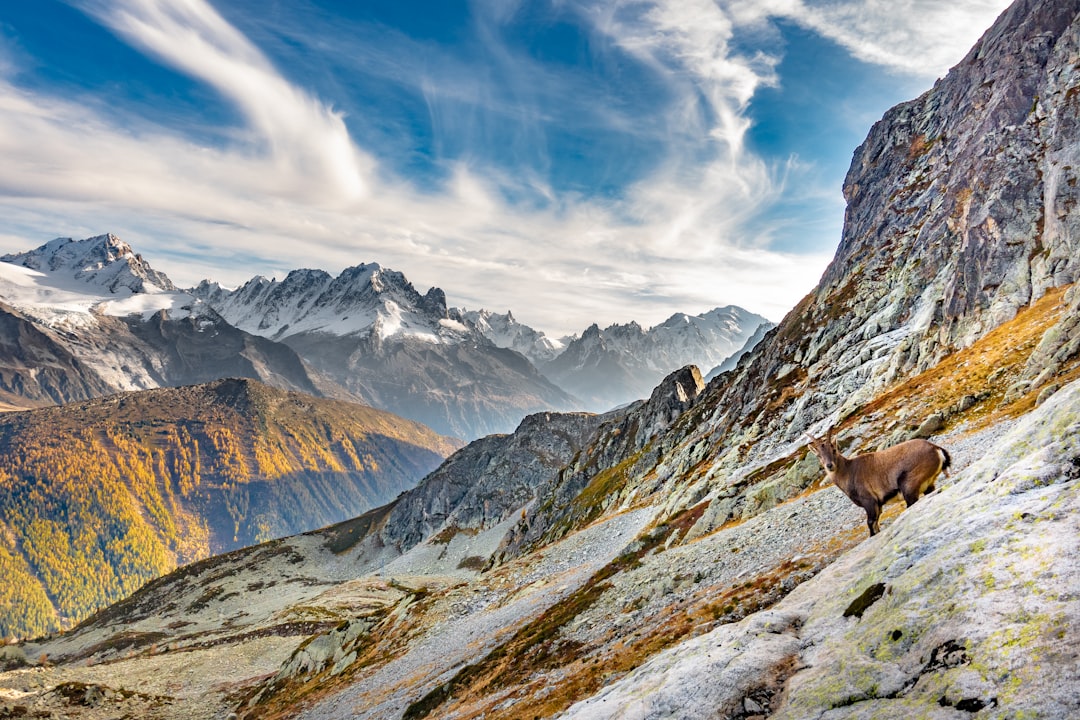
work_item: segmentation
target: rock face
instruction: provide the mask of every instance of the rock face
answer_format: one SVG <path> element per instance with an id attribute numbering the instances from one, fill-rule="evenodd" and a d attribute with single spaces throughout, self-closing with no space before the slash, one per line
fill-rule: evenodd
<path id="1" fill-rule="evenodd" d="M 577 402 L 538 373 L 529 361 L 513 350 L 496 346 L 481 331 L 446 306 L 445 293 L 436 287 L 421 296 L 402 274 L 372 263 L 348 268 L 335 278 L 320 270 L 295 270 L 280 282 L 258 277 L 232 292 L 205 281 L 192 291 L 240 329 L 287 344 L 323 377 L 355 398 L 426 424 L 440 431 L 468 439 L 513 429 L 524 415 L 537 411 L 574 409 Z"/>
<path id="2" fill-rule="evenodd" d="M 579 453 L 603 421 L 603 416 L 578 413 L 572 414 L 542 413 L 526 417 L 512 435 L 490 436 L 474 442 L 451 457 L 414 490 L 404 495 L 397 501 L 380 534 L 381 541 L 405 551 L 438 532 L 480 531 L 493 527 L 516 514 L 547 491 L 560 471 Z"/>
<path id="3" fill-rule="evenodd" d="M 806 429 L 818 431 L 859 411 L 884 390 L 985 338 L 1020 311 L 1041 306 L 1043 299 L 1055 307 L 1053 321 L 1036 328 L 1027 319 L 1044 311 L 1034 309 L 1019 320 L 1018 333 L 1031 328 L 1040 350 L 1022 373 L 1029 389 L 1043 370 L 1050 369 L 1038 382 L 1046 383 L 1076 351 L 1065 330 L 1075 322 L 1076 302 L 1060 304 L 1056 288 L 1075 281 L 1080 267 L 1077 190 L 1074 176 L 1080 144 L 1080 93 L 1075 63 L 1079 45 L 1075 2 L 1018 2 L 1005 12 L 964 60 L 922 97 L 889 110 L 856 152 L 844 187 L 848 205 L 842 241 L 820 284 L 732 372 L 714 379 L 701 399 L 699 423 L 666 437 L 669 458 L 662 469 L 681 484 L 669 507 L 684 508 L 704 497 L 722 497 L 744 467 L 790 453 Z M 952 388 L 928 400 L 910 431 L 894 418 L 878 433 L 909 435 L 935 411 L 946 417 L 953 411 Z M 1021 376 L 1003 338 L 993 341 L 1009 378 Z M 963 390 L 985 407 L 995 375 Z M 685 474 L 705 458 L 704 447 L 722 449 L 703 474 Z"/>
<path id="4" fill-rule="evenodd" d="M 558 356 L 537 366 L 552 380 L 585 402 L 585 410 L 602 411 L 646 397 L 667 374 L 678 368 L 688 365 L 711 368 L 737 353 L 765 326 L 772 326 L 767 319 L 735 306 L 727 306 L 694 316 L 678 313 L 647 331 L 634 322 L 623 325 L 612 325 L 602 330 L 595 324 L 569 343 Z"/>
<path id="5" fill-rule="evenodd" d="M 37 406 L 102 396 L 110 393 L 115 389 L 102 377 L 85 363 L 64 342 L 6 303 L 0 303 L 0 398 L 16 406 Z"/>
<path id="6" fill-rule="evenodd" d="M 586 450 L 578 454 L 560 471 L 551 487 L 502 541 L 499 558 L 504 560 L 518 555 L 542 543 L 549 543 L 588 523 L 604 512 L 616 508 L 638 489 L 635 482 L 646 469 L 655 465 L 659 450 L 652 443 L 693 406 L 704 388 L 700 372 L 695 366 L 688 366 L 669 375 L 653 392 L 648 401 L 639 402 L 623 410 L 611 412 L 589 441 Z"/>
<path id="7" fill-rule="evenodd" d="M 861 322 L 867 336 L 906 327 L 910 330 L 882 377 L 886 381 L 898 372 L 926 367 L 952 348 L 966 346 L 1051 288 L 1074 282 L 1080 269 L 1077 170 L 1080 165 L 1077 125 L 1080 118 L 1074 62 L 1076 48 L 1075 9 L 1071 3 L 1020 2 L 1013 5 L 959 65 L 920 98 L 890 110 L 856 152 L 843 189 L 848 205 L 843 241 L 816 295 L 837 295 Z M 916 252 L 921 263 L 899 263 L 900 270 L 888 273 L 889 264 Z M 856 282 L 882 288 L 874 302 L 860 286 L 853 297 Z M 890 281 L 898 281 L 899 291 L 886 295 Z"/>

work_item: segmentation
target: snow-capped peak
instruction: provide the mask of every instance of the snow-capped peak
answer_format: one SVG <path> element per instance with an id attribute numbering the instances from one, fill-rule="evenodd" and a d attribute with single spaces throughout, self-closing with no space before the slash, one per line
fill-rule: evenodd
<path id="1" fill-rule="evenodd" d="M 502 315 L 483 309 L 477 311 L 464 311 L 460 313 L 463 321 L 474 328 L 498 347 L 513 349 L 530 359 L 535 364 L 552 360 L 562 351 L 564 344 L 560 341 L 547 338 L 545 334 L 517 321 L 510 311 Z"/>
<path id="2" fill-rule="evenodd" d="M 336 278 L 322 270 L 308 269 L 294 270 L 280 281 L 257 276 L 234 291 L 227 290 L 215 283 L 204 281 L 191 292 L 209 304 L 235 327 L 276 340 L 302 333 L 323 333 L 340 336 L 353 335 L 386 337 L 404 335 L 436 342 L 447 341 L 469 331 L 466 327 L 448 317 L 444 292 L 434 287 L 421 296 L 402 273 L 384 268 L 376 263 L 366 263 L 344 269 Z"/>
<path id="3" fill-rule="evenodd" d="M 74 240 L 70 238 L 57 238 L 31 251 L 4 255 L 0 260 L 9 263 L 61 277 L 68 277 L 92 286 L 96 286 L 114 294 L 138 293 L 177 290 L 166 275 L 155 270 L 123 240 L 111 233 L 80 240 Z"/>
<path id="4" fill-rule="evenodd" d="M 202 313 L 197 300 L 189 294 L 178 291 L 168 277 L 154 269 L 124 241 L 111 233 L 82 240 L 57 238 L 31 251 L 0 256 L 0 299 L 48 326 L 69 328 L 94 325 L 96 315 L 124 316 L 139 315 L 146 319 L 165 309 L 174 319 Z"/>

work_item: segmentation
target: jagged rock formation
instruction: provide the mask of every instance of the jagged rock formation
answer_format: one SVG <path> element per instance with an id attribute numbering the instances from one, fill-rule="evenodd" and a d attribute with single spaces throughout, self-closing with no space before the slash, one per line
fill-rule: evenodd
<path id="1" fill-rule="evenodd" d="M 429 537 L 443 531 L 447 540 L 459 532 L 475 532 L 489 529 L 516 515 L 545 491 L 557 475 L 584 446 L 604 420 L 603 416 L 578 413 L 570 414 L 542 413 L 526 417 L 512 435 L 492 436 L 476 441 L 454 455 L 418 487 L 398 500 L 379 535 L 380 542 L 393 545 L 404 552 Z"/>
<path id="2" fill-rule="evenodd" d="M 498 558 L 505 560 L 544 543 L 550 543 L 574 529 L 582 527 L 621 501 L 621 493 L 632 488 L 631 480 L 656 463 L 659 456 L 651 443 L 677 421 L 693 404 L 705 387 L 697 367 L 688 366 L 669 375 L 653 392 L 648 400 L 639 402 L 624 410 L 614 412 L 590 440 L 586 451 L 578 454 L 558 474 L 552 487 L 540 496 L 540 502 L 505 536 Z"/>
<path id="3" fill-rule="evenodd" d="M 771 325 L 765 318 L 734 306 L 727 306 L 694 316 L 678 313 L 647 331 L 635 322 L 622 325 L 612 325 L 602 330 L 594 323 L 579 337 L 572 340 L 558 356 L 537 366 L 552 380 L 585 402 L 585 410 L 602 411 L 646 397 L 667 374 L 678 368 L 688 365 L 711 368 L 737 353 L 763 325 Z"/>
<path id="4" fill-rule="evenodd" d="M 6 262 L 43 272 L 64 274 L 84 284 L 101 287 L 114 294 L 123 292 L 140 293 L 177 290 L 167 276 L 155 270 L 125 242 L 111 233 L 76 241 L 71 238 L 58 238 L 34 250 L 0 256 L 0 262 Z"/>
<path id="5" fill-rule="evenodd" d="M 0 587 L 0 636 L 19 636 L 53 630 L 133 591 L 142 583 L 181 564 L 246 545 L 334 523 L 388 501 L 407 490 L 455 448 L 454 443 L 417 424 L 371 408 L 280 391 L 250 380 L 231 379 L 200 386 L 125 394 L 85 403 L 0 415 Z"/>
<path id="6" fill-rule="evenodd" d="M 580 413 L 541 413 L 526 417 L 512 435 L 485 437 L 458 451 L 420 484 L 387 506 L 330 531 L 338 551 L 352 550 L 368 570 L 387 565 L 426 540 L 444 547 L 441 556 L 458 549 L 455 538 L 470 546 L 480 567 L 520 555 L 525 547 L 536 545 L 542 538 L 549 541 L 581 521 L 573 501 L 598 470 L 640 452 L 691 406 L 703 387 L 699 371 L 691 366 L 672 373 L 652 394 L 649 400 L 603 415 Z M 467 540 L 491 531 L 491 546 Z"/>
<path id="7" fill-rule="evenodd" d="M 468 438 L 511 430 L 525 414 L 540 411 L 573 409 L 577 402 L 538 373 L 529 361 L 513 350 L 497 347 L 474 327 L 463 322 L 459 313 L 447 309 L 444 291 L 434 287 L 422 296 L 402 274 L 371 263 L 348 268 L 335 278 L 320 270 L 296 270 L 279 282 L 257 277 L 232 292 L 205 281 L 192 291 L 239 328 L 289 345 L 328 381 L 345 389 L 352 397 L 424 423 L 442 432 Z"/>

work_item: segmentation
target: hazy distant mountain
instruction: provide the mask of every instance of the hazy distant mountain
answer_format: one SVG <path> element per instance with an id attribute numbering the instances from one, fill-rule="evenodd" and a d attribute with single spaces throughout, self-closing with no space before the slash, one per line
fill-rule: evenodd
<path id="1" fill-rule="evenodd" d="M 447 309 L 444 291 L 434 287 L 422 296 L 401 273 L 371 263 L 352 267 L 334 277 L 320 270 L 294 270 L 282 281 L 256 277 L 234 291 L 206 281 L 191 290 L 236 327 L 287 344 L 328 380 L 343 387 L 356 398 L 426 424 L 439 431 L 465 438 L 512 430 L 526 414 L 537 411 L 573 408 L 579 403 L 542 376 L 525 357 L 511 349 L 499 347 L 457 311 Z"/>
<path id="2" fill-rule="evenodd" d="M 741 349 L 761 326 L 770 324 L 767 319 L 736 306 L 727 306 L 694 316 L 678 313 L 655 327 L 645 330 L 635 322 L 612 325 L 602 330 L 594 323 L 578 338 L 570 342 L 564 351 L 554 359 L 540 365 L 542 371 L 558 385 L 583 400 L 587 410 L 601 411 L 648 396 L 661 379 L 674 370 L 692 364 L 701 367 L 713 367 Z"/>
<path id="3" fill-rule="evenodd" d="M 543 333 L 517 321 L 511 312 L 500 314 L 485 310 L 478 311 L 466 311 L 461 313 L 462 320 L 476 329 L 498 347 L 511 349 L 523 355 L 536 365 L 551 361 L 566 348 L 565 340 L 552 340 Z"/>
<path id="4" fill-rule="evenodd" d="M 724 372 L 735 369 L 739 361 L 756 347 L 758 343 L 762 341 L 768 331 L 776 327 L 775 323 L 769 322 L 765 322 L 760 324 L 751 336 L 747 339 L 742 348 L 729 356 L 723 362 L 712 369 L 704 378 L 705 382 L 709 382 L 718 375 Z"/>
<path id="5" fill-rule="evenodd" d="M 335 278 L 322 270 L 297 269 L 280 281 L 257 277 L 233 291 L 206 280 L 189 292 L 182 291 L 116 236 L 104 235 L 83 240 L 56 239 L 34 250 L 0 257 L 0 402 L 23 408 L 79 400 L 121 391 L 194 384 L 231 376 L 256 378 L 280 387 L 372 404 L 465 439 L 513 429 L 528 413 L 552 410 L 604 410 L 648 395 L 657 382 L 673 369 L 689 364 L 712 368 L 738 349 L 765 319 L 733 306 L 694 316 L 678 314 L 647 332 L 635 323 L 590 329 L 568 342 L 552 340 L 507 314 L 447 308 L 444 292 L 436 287 L 421 295 L 401 273 L 371 263 L 348 268 Z"/>
<path id="6" fill-rule="evenodd" d="M 416 423 L 368 407 L 285 392 L 251 380 L 231 379 L 198 386 L 128 393 L 82 403 L 0 415 L 0 515 L 7 540 L 0 543 L 0 585 L 21 588 L 13 604 L 0 601 L 0 636 L 38 633 L 59 627 L 59 617 L 74 620 L 137 589 L 141 584 L 184 563 L 265 540 L 325 526 L 388 502 L 413 486 L 458 445 Z"/>
<path id="7" fill-rule="evenodd" d="M 316 390 L 299 357 L 289 348 L 233 328 L 212 309 L 189 294 L 177 290 L 165 275 L 154 270 L 124 242 L 111 234 L 80 240 L 56 239 L 32 251 L 2 256 L 0 267 L 0 401 L 24 407 L 86 399 L 113 392 L 190 384 L 231 376 L 258 378 L 281 387 L 311 392 Z"/>

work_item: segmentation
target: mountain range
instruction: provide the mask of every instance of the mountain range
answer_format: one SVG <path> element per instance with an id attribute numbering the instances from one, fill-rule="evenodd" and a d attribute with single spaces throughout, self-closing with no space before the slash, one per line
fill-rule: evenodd
<path id="1" fill-rule="evenodd" d="M 890 109 L 856 150 L 843 190 L 848 205 L 839 249 L 816 288 L 755 346 L 706 384 L 696 366 L 669 372 L 647 397 L 602 414 L 534 412 L 511 433 L 484 437 L 457 451 L 420 483 L 385 505 L 329 527 L 202 560 L 153 581 L 62 635 L 4 648 L 3 709 L 13 716 L 303 718 L 307 720 L 461 718 L 777 718 L 1070 718 L 1080 716 L 1080 565 L 1080 187 L 1080 0 L 1016 0 L 958 65 L 920 97 Z M 805 447 L 804 434 L 831 430 L 848 456 L 925 436 L 949 451 L 953 465 L 936 490 L 908 507 L 888 506 L 880 533 L 868 538 L 863 512 L 835 487 L 823 484 L 820 463 Z"/>
<path id="2" fill-rule="evenodd" d="M 579 337 L 569 341 L 561 353 L 537 366 L 552 380 L 582 400 L 585 409 L 601 412 L 637 399 L 648 397 L 654 387 L 672 370 L 691 364 L 705 368 L 716 367 L 739 352 L 751 337 L 760 337 L 760 332 L 773 326 L 767 319 L 735 306 L 727 306 L 694 316 L 678 312 L 662 323 L 646 330 L 636 323 L 614 324 L 602 330 L 594 323 Z"/>
<path id="3" fill-rule="evenodd" d="M 34 250 L 0 257 L 0 321 L 6 330 L 0 345 L 0 401 L 16 408 L 94 398 L 113 392 L 201 383 L 225 377 L 249 377 L 286 389 L 366 403 L 423 423 L 443 433 L 465 438 L 512 430 L 525 415 L 544 410 L 604 410 L 645 396 L 667 372 L 689 362 L 716 363 L 731 354 L 764 319 L 731 306 L 695 317 L 679 314 L 646 333 L 635 324 L 588 330 L 580 339 L 553 341 L 507 315 L 447 308 L 444 291 L 433 287 L 422 296 L 401 273 L 371 263 L 348 268 L 335 277 L 321 270 L 295 270 L 280 281 L 257 277 L 232 291 L 206 280 L 189 291 L 180 290 L 118 237 L 106 235 L 80 240 L 56 239 Z"/>
<path id="4" fill-rule="evenodd" d="M 312 393 L 317 391 L 302 361 L 291 349 L 236 329 L 190 295 L 179 290 L 116 236 L 107 235 L 80 241 L 56 239 L 35 250 L 0 257 L 0 324 L 4 330 L 0 344 L 0 400 L 16 407 L 31 407 L 99 397 L 113 392 L 192 384 L 233 376 L 256 378 L 283 388 Z"/>

